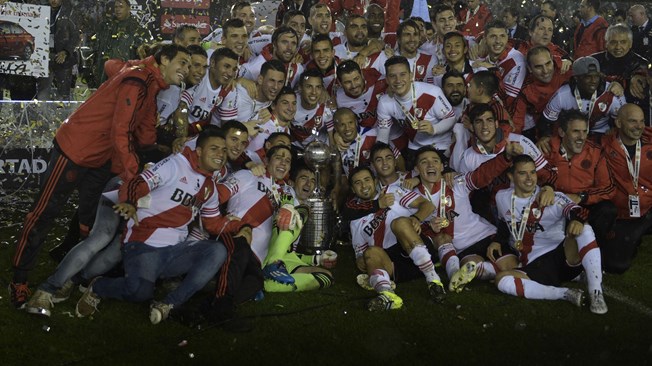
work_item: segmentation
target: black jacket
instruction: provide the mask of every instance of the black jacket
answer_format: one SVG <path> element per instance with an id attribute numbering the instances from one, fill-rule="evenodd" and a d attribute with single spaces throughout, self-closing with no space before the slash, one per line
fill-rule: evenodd
<path id="1" fill-rule="evenodd" d="M 77 63 L 77 58 L 75 55 L 75 50 L 80 41 L 80 31 L 73 19 L 72 10 L 72 6 L 70 0 L 63 0 L 58 10 L 51 9 L 51 24 L 50 33 L 54 35 L 54 45 L 50 45 L 50 66 L 58 68 L 69 68 Z M 57 53 L 65 50 L 67 54 L 66 60 L 61 64 L 54 62 L 54 58 Z"/>
<path id="2" fill-rule="evenodd" d="M 649 19 L 645 28 L 641 32 L 640 27 L 632 26 L 633 40 L 632 50 L 647 59 L 652 61 L 652 19 Z"/>

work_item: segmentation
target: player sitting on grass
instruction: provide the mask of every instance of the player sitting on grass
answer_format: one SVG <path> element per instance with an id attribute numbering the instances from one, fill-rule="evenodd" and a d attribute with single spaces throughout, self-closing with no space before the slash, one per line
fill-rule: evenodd
<path id="1" fill-rule="evenodd" d="M 403 301 L 391 288 L 390 275 L 398 282 L 410 280 L 424 275 L 427 282 L 430 298 L 434 301 L 440 303 L 444 300 L 445 294 L 444 288 L 439 277 L 435 271 L 430 252 L 435 252 L 429 240 L 430 251 L 420 236 L 421 222 L 433 212 L 434 206 L 424 198 L 395 184 L 390 184 L 384 188 L 382 193 L 389 206 L 358 219 L 351 221 L 352 241 L 358 269 L 369 274 L 369 284 L 380 294 L 368 302 L 367 309 L 371 311 L 397 309 L 402 307 Z M 349 184 L 354 195 L 353 201 L 363 205 L 378 198 L 377 182 L 371 170 L 367 167 L 358 167 L 353 170 L 349 179 Z M 392 151 L 386 150 L 390 156 Z"/>
<path id="2" fill-rule="evenodd" d="M 514 158 L 513 165 L 508 171 L 508 175 L 514 187 L 500 191 L 496 196 L 497 212 L 502 223 L 499 228 L 498 242 L 492 243 L 487 250 L 488 257 L 493 260 L 505 255 L 519 255 L 520 268 L 497 273 L 495 283 L 501 292 L 530 299 L 566 300 L 578 306 L 583 304 L 583 291 L 575 288 L 558 287 L 562 282 L 569 281 L 576 277 L 584 270 L 589 291 L 590 311 L 596 314 L 604 314 L 608 310 L 602 292 L 602 274 L 600 250 L 596 243 L 594 233 L 590 225 L 584 223 L 588 214 L 585 209 L 577 205 L 569 198 L 561 192 L 555 192 L 555 201 L 551 206 L 541 207 L 535 199 L 539 190 L 534 160 L 529 155 L 520 155 Z M 501 249 L 508 241 L 513 251 L 506 253 Z"/>

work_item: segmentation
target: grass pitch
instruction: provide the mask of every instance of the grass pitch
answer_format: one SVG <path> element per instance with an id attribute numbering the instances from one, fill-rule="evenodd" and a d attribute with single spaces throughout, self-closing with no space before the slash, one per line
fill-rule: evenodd
<path id="1" fill-rule="evenodd" d="M 238 311 L 256 326 L 253 332 L 238 334 L 228 333 L 210 324 L 191 327 L 169 320 L 155 326 L 148 321 L 148 304 L 132 304 L 108 300 L 101 302 L 99 312 L 91 319 L 73 318 L 75 302 L 81 294 L 75 292 L 69 301 L 56 305 L 50 318 L 42 318 L 12 309 L 7 291 L 0 293 L 0 365 L 246 365 L 289 363 L 297 365 L 652 365 L 652 238 L 647 237 L 630 271 L 620 276 L 604 275 L 609 311 L 605 316 L 592 315 L 587 308 L 579 309 L 565 302 L 533 301 L 502 295 L 491 283 L 473 282 L 461 294 L 449 294 L 445 304 L 437 305 L 427 302 L 426 282 L 419 280 L 397 286 L 397 292 L 405 301 L 404 309 L 383 313 L 368 313 L 362 305 L 375 294 L 359 288 L 356 283 L 352 249 L 347 246 L 338 247 L 338 265 L 334 272 L 336 284 L 328 289 L 311 293 L 267 294 L 262 302 L 245 304 Z M 0 284 L 6 286 L 11 277 L 10 258 L 28 203 L 21 204 L 15 200 L 0 207 Z M 31 275 L 32 289 L 57 267 L 46 253 L 65 234 L 66 220 L 62 218 L 47 240 L 36 268 Z"/>

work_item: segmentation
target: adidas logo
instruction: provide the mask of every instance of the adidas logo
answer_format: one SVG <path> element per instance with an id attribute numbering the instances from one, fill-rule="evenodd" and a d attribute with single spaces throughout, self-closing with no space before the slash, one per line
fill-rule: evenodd
<path id="1" fill-rule="evenodd" d="M 181 178 L 180 181 L 182 183 L 186 184 L 188 183 L 186 178 L 185 176 Z"/>
<path id="2" fill-rule="evenodd" d="M 201 97 L 200 100 L 200 102 L 205 103 L 206 101 L 206 97 Z"/>

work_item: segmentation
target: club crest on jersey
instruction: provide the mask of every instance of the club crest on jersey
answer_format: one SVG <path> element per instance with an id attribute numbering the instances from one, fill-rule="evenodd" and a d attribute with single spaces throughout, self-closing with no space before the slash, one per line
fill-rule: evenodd
<path id="1" fill-rule="evenodd" d="M 541 210 L 537 208 L 533 208 L 532 211 L 533 217 L 537 219 L 539 219 L 541 216 Z"/>
<path id="2" fill-rule="evenodd" d="M 223 97 L 222 96 L 218 96 L 216 99 L 215 103 L 213 104 L 218 105 L 220 105 L 222 103 L 223 99 Z"/>
<path id="3" fill-rule="evenodd" d="M 424 65 L 417 65 L 416 71 L 417 69 L 417 74 L 421 75 L 423 74 L 425 69 Z"/>
<path id="4" fill-rule="evenodd" d="M 447 207 L 451 207 L 452 205 L 452 199 L 448 194 L 445 198 L 445 204 Z"/>
<path id="5" fill-rule="evenodd" d="M 607 109 L 607 104 L 603 102 L 599 102 L 601 103 L 598 103 L 598 105 L 600 112 L 605 112 Z"/>
<path id="6" fill-rule="evenodd" d="M 423 108 L 416 108 L 414 109 L 415 115 L 415 117 L 419 118 L 417 119 L 422 119 L 424 111 Z"/>
<path id="7" fill-rule="evenodd" d="M 369 159 L 370 157 L 370 155 L 371 151 L 367 150 L 363 151 L 362 150 L 362 154 L 365 159 Z"/>
<path id="8" fill-rule="evenodd" d="M 315 126 L 319 127 L 320 125 L 321 127 L 322 121 L 322 116 L 315 116 L 314 120 L 315 122 Z"/>

